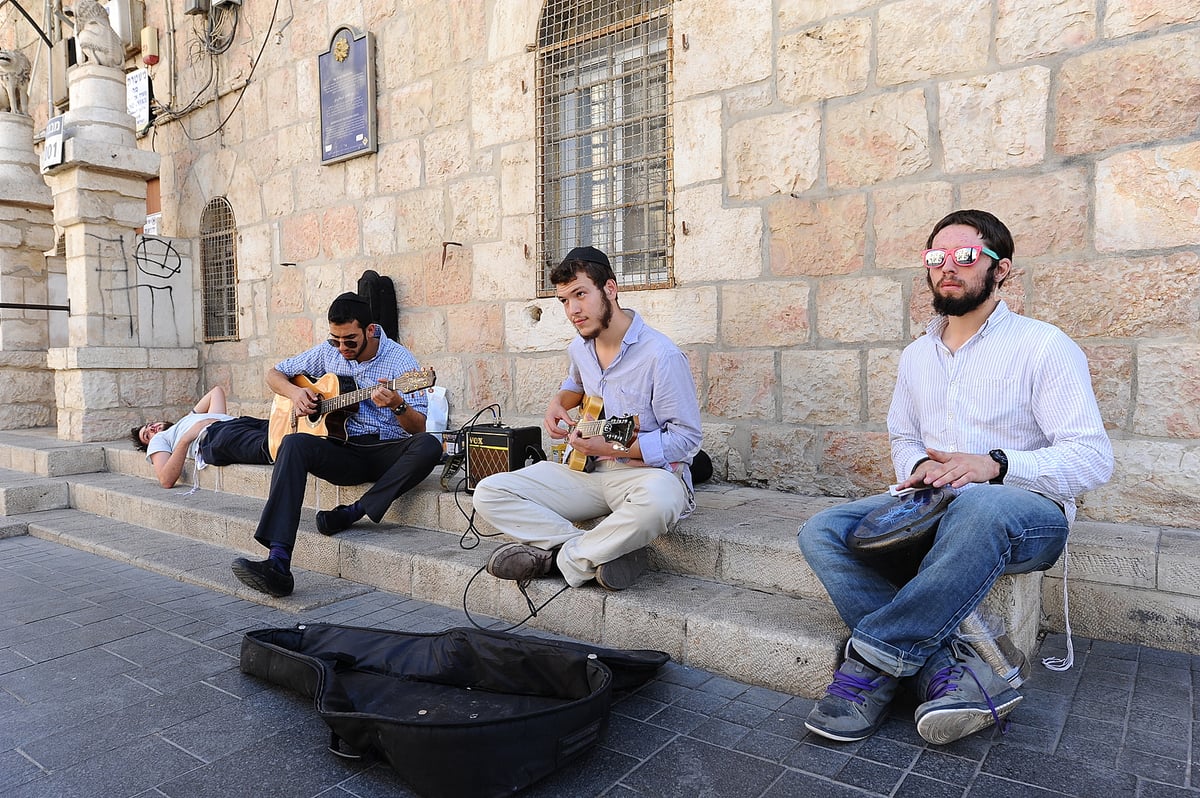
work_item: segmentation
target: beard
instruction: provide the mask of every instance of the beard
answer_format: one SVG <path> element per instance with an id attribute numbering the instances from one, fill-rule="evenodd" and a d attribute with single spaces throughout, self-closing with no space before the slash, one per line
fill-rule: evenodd
<path id="1" fill-rule="evenodd" d="M 602 294 L 604 305 L 604 310 L 600 318 L 598 327 L 592 331 L 586 334 L 581 333 L 581 337 L 587 340 L 595 339 L 602 332 L 609 327 L 614 313 L 612 301 L 608 298 L 606 294 Z"/>
<path id="2" fill-rule="evenodd" d="M 986 273 L 983 284 L 976 292 L 966 291 L 959 297 L 950 297 L 939 294 L 934 288 L 931 274 L 927 273 L 927 280 L 933 294 L 932 306 L 936 314 L 947 316 L 963 316 L 975 310 L 990 298 L 994 292 L 996 283 L 995 274 L 996 265 L 993 261 Z"/>

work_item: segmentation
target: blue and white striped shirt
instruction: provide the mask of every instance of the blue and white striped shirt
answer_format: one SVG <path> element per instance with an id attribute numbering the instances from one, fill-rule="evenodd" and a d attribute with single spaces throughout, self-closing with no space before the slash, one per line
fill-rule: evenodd
<path id="1" fill-rule="evenodd" d="M 927 334 L 910 344 L 901 355 L 897 381 L 888 417 L 893 462 L 898 480 L 906 479 L 928 448 L 951 452 L 982 454 L 998 448 L 1007 454 L 1009 465 L 1004 484 L 1038 492 L 1064 505 L 1069 523 L 1075 518 L 1075 496 L 1108 482 L 1113 469 L 1113 452 L 1095 399 L 1085 355 L 1069 337 L 1053 325 L 1013 313 L 1002 301 L 975 335 L 953 354 L 940 339 L 948 320 L 939 315 L 927 326 Z"/>
<path id="2" fill-rule="evenodd" d="M 380 326 L 376 325 L 379 347 L 375 357 L 365 362 L 346 360 L 337 349 L 323 342 L 302 353 L 286 359 L 275 365 L 275 369 L 289 377 L 305 374 L 315 380 L 327 373 L 353 378 L 358 388 L 372 388 L 378 385 L 378 379 L 392 379 L 408 371 L 418 370 L 420 366 L 414 355 L 405 347 L 388 339 Z M 347 418 L 346 434 L 350 436 L 377 434 L 382 441 L 408 437 L 409 433 L 400 426 L 390 409 L 378 407 L 367 398 L 357 406 L 356 411 Z M 424 414 L 428 414 L 428 400 L 425 390 L 403 395 L 406 402 L 413 408 Z"/>

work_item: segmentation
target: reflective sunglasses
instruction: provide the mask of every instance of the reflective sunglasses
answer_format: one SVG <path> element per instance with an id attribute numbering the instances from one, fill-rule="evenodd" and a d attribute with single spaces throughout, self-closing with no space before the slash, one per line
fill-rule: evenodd
<path id="1" fill-rule="evenodd" d="M 923 262 L 925 267 L 930 269 L 941 268 L 946 262 L 947 256 L 950 256 L 957 267 L 969 267 L 975 265 L 983 253 L 997 261 L 1001 258 L 991 249 L 981 246 L 960 246 L 952 250 L 940 249 L 926 249 L 923 254 Z"/>
<path id="2" fill-rule="evenodd" d="M 328 345 L 336 349 L 343 347 L 350 349 L 357 349 L 360 344 L 360 335 L 354 335 L 341 337 L 335 336 L 330 336 L 327 340 Z"/>

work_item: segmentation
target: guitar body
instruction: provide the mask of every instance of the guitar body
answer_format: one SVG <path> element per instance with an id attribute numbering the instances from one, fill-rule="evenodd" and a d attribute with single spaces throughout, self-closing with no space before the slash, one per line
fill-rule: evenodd
<path id="1" fill-rule="evenodd" d="M 586 396 L 580 406 L 580 414 L 575 426 L 583 437 L 603 436 L 607 440 L 626 448 L 637 434 L 637 416 L 625 416 L 608 419 L 603 419 L 603 399 L 597 396 Z M 590 471 L 593 458 L 571 448 L 564 463 L 574 471 Z"/>
<path id="2" fill-rule="evenodd" d="M 353 406 L 324 414 L 315 414 L 299 417 L 295 415 L 293 401 L 277 393 L 273 398 L 268 430 L 268 447 L 272 462 L 276 458 L 279 446 L 286 435 L 297 432 L 346 440 L 346 424 L 348 417 L 353 411 Z M 343 394 L 342 377 L 328 372 L 315 382 L 305 375 L 298 375 L 290 380 L 293 384 L 311 390 L 322 399 L 331 399 Z"/>
<path id="3" fill-rule="evenodd" d="M 274 396 L 268 424 L 268 448 L 272 463 L 285 436 L 296 432 L 343 440 L 347 440 L 347 421 L 360 401 L 369 398 L 375 387 L 355 389 L 353 378 L 327 373 L 315 381 L 306 375 L 297 375 L 290 380 L 293 384 L 311 391 L 317 395 L 317 407 L 312 414 L 299 417 L 295 415 L 293 402 L 288 398 L 278 394 Z M 432 367 L 403 373 L 383 385 L 389 389 L 402 393 L 410 393 L 430 387 L 436 383 L 436 375 Z"/>

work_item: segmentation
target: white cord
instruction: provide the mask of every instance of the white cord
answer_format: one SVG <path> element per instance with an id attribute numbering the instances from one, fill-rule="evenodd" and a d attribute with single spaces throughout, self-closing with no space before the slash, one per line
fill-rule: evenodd
<path id="1" fill-rule="evenodd" d="M 1063 561 L 1063 588 L 1064 622 L 1067 639 L 1066 644 L 1066 656 L 1061 658 L 1057 657 L 1047 657 L 1042 660 L 1043 666 L 1050 670 L 1061 672 L 1071 669 L 1074 663 L 1074 654 L 1071 627 L 1069 617 L 1069 598 L 1067 588 L 1068 581 L 1069 547 L 1064 544 Z"/>

